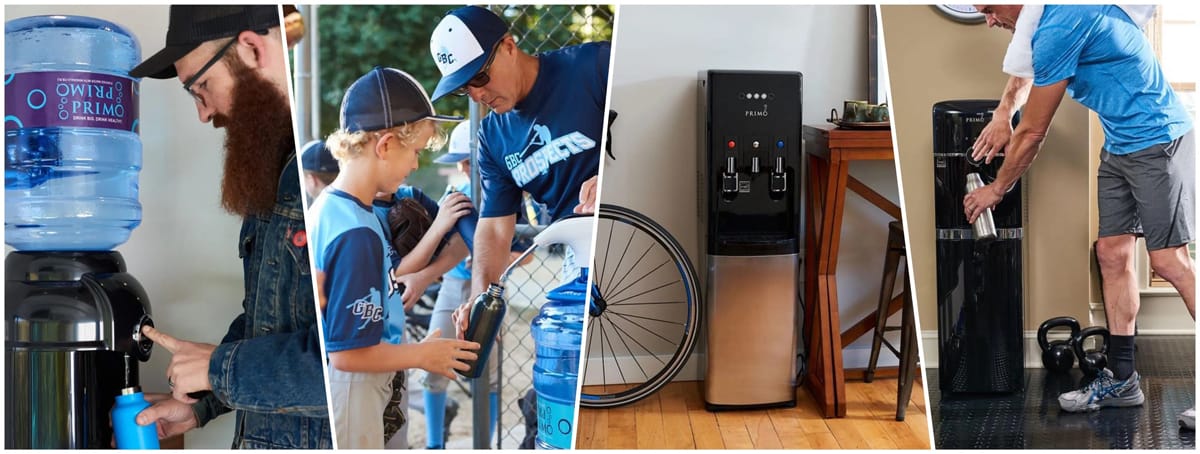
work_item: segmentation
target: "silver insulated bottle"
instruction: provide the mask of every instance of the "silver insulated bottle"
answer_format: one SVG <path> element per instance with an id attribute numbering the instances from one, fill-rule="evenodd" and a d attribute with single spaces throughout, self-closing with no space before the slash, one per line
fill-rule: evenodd
<path id="1" fill-rule="evenodd" d="M 976 240 L 990 241 L 996 238 L 996 229 L 992 214 L 992 209 L 988 208 L 979 215 L 973 224 L 974 235 Z M 984 186 L 982 179 L 978 173 L 971 173 L 967 175 L 966 189 L 968 194 Z"/>

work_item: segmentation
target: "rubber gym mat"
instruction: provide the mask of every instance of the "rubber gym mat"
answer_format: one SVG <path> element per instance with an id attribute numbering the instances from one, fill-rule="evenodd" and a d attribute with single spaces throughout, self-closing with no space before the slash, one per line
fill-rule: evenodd
<path id="1" fill-rule="evenodd" d="M 1043 368 L 1026 369 L 1025 392 L 1005 395 L 983 394 L 941 394 L 937 381 L 939 376 L 936 369 L 926 371 L 935 438 L 935 447 L 939 449 L 1030 449 L 1053 448 L 1099 449 L 1195 449 L 1195 432 L 1180 428 L 1176 415 L 1195 404 L 1195 336 L 1142 336 L 1138 338 L 1137 368 L 1142 377 L 1141 386 L 1147 401 L 1140 407 L 1108 408 L 1086 413 L 1069 413 L 1061 411 L 1057 399 L 1058 394 L 1077 388 L 1084 382 L 1077 367 L 1068 374 L 1051 374 Z"/>

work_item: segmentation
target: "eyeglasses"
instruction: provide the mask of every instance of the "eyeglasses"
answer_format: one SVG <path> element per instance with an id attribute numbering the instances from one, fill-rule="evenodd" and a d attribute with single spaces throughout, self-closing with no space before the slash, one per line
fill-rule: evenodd
<path id="1" fill-rule="evenodd" d="M 453 92 L 452 93 L 458 96 L 466 96 L 468 93 L 468 87 L 481 88 L 487 85 L 490 81 L 490 76 L 488 73 L 491 65 L 496 57 L 500 42 L 497 42 L 493 49 L 491 54 L 485 64 L 478 73 L 471 78 L 466 84 Z"/>
<path id="2" fill-rule="evenodd" d="M 226 54 L 229 49 L 236 43 L 238 38 L 235 36 L 222 46 L 220 50 L 195 74 L 184 83 L 183 87 L 193 98 L 196 103 L 202 107 L 206 107 L 206 103 L 204 97 L 197 91 L 204 91 L 208 82 L 206 81 L 198 85 L 194 91 L 193 86 L 198 80 L 201 77 Z"/>

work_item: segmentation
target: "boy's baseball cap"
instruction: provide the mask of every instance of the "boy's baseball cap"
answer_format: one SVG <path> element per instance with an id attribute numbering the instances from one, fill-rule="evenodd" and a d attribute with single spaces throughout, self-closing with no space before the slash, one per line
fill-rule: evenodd
<path id="1" fill-rule="evenodd" d="M 326 146 L 324 141 L 320 140 L 313 140 L 303 146 L 301 157 L 302 170 L 308 172 L 335 173 L 339 172 L 339 165 Z"/>
<path id="2" fill-rule="evenodd" d="M 208 41 L 235 36 L 244 31 L 254 31 L 259 32 L 280 26 L 279 17 L 280 11 L 278 5 L 233 5 L 221 6 L 199 5 L 171 5 L 169 11 L 169 20 L 165 47 L 130 71 L 130 76 L 137 78 L 146 77 L 157 79 L 168 79 L 178 76 L 174 64 L 201 44 Z"/>
<path id="3" fill-rule="evenodd" d="M 349 132 L 366 131 L 376 131 L 410 123 L 427 118 L 438 121 L 461 121 L 463 117 L 437 115 L 429 98 L 423 87 L 410 75 L 397 69 L 377 66 L 354 82 L 345 92 L 340 111 L 340 126 Z"/>
<path id="4" fill-rule="evenodd" d="M 477 74 L 495 50 L 496 45 L 508 31 L 508 26 L 502 19 L 488 9 L 476 6 L 467 6 L 449 11 L 434 30 L 430 42 L 430 51 L 442 77 L 435 89 L 432 99 L 435 101 L 461 87 Z"/>
<path id="5" fill-rule="evenodd" d="M 435 163 L 444 164 L 455 164 L 470 157 L 470 124 L 465 122 L 456 126 L 451 133 L 448 142 L 448 151 L 434 160 Z"/>

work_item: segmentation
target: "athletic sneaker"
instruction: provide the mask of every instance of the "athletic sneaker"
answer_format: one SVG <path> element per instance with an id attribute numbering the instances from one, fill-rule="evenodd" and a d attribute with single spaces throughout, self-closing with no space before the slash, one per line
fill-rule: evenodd
<path id="1" fill-rule="evenodd" d="M 1140 376 L 1136 371 L 1126 380 L 1116 380 L 1109 369 L 1102 369 L 1094 380 L 1078 390 L 1065 393 L 1059 396 L 1060 405 L 1063 410 L 1069 412 L 1076 412 L 1097 410 L 1103 407 L 1126 407 L 1142 405 L 1145 397 L 1140 389 Z"/>
<path id="2" fill-rule="evenodd" d="M 1191 430 L 1195 430 L 1195 406 L 1179 414 L 1178 419 L 1181 427 Z"/>

